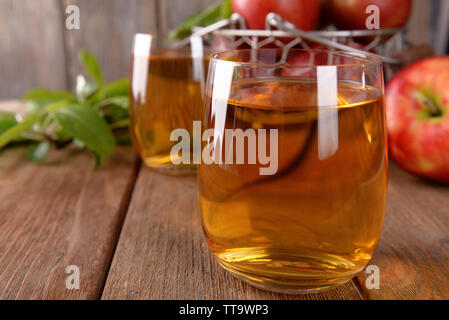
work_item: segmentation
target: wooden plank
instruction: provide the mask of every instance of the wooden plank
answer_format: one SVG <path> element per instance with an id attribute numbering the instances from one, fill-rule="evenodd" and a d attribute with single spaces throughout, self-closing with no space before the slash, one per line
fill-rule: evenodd
<path id="1" fill-rule="evenodd" d="M 82 72 L 77 57 L 79 49 L 85 49 L 93 53 L 100 60 L 107 82 L 128 76 L 130 58 L 134 33 L 156 33 L 156 0 L 84 0 L 63 0 L 64 8 L 69 5 L 77 5 L 80 10 L 80 30 L 65 30 L 69 88 L 74 88 L 76 76 Z"/>
<path id="2" fill-rule="evenodd" d="M 78 150 L 68 150 L 52 151 L 46 164 L 38 165 L 28 162 L 23 148 L 10 149 L 0 152 L 0 299 L 94 299 L 100 297 L 113 252 L 115 248 L 136 176 L 136 156 L 130 147 L 120 147 L 111 157 L 107 165 L 99 170 L 93 170 L 93 159 L 87 152 Z M 65 285 L 68 275 L 65 271 L 68 265 L 77 265 L 80 271 L 80 290 L 68 290 Z"/>
<path id="3" fill-rule="evenodd" d="M 183 20 L 189 16 L 207 8 L 207 7 L 218 2 L 217 0 L 188 0 L 190 1 L 182 0 L 158 0 L 158 32 L 160 39 L 164 40 L 168 32 L 178 26 Z M 160 43 L 164 43 L 161 40 Z"/>
<path id="4" fill-rule="evenodd" d="M 27 90 L 37 86 L 42 86 L 54 89 L 66 89 L 66 82 L 62 18 L 61 14 L 59 0 L 36 1 L 32 0 L 0 0 L 0 80 L 2 84 L 0 88 L 0 99 L 18 98 Z"/>
<path id="5" fill-rule="evenodd" d="M 299 296 L 277 294 L 256 289 L 235 278 L 218 266 L 208 248 L 201 230 L 196 197 L 196 179 L 192 177 L 171 177 L 158 174 L 146 168 L 141 168 L 133 195 L 103 294 L 102 299 L 362 299 L 353 282 L 318 294 Z"/>
<path id="6" fill-rule="evenodd" d="M 383 233 L 378 247 L 370 264 L 377 265 L 380 271 L 380 290 L 365 290 L 364 294 L 371 299 L 449 299 L 449 187 L 433 184 L 419 179 L 399 169 L 396 164 L 391 164 L 388 202 L 388 206 Z M 365 283 L 366 275 L 362 273 L 358 277 L 361 283 Z"/>

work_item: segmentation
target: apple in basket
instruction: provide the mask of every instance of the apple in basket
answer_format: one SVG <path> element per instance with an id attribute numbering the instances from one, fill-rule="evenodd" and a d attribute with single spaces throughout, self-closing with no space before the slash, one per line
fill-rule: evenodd
<path id="1" fill-rule="evenodd" d="M 348 30 L 361 30 L 366 29 L 366 20 L 370 11 L 367 12 L 368 7 L 373 5 L 379 8 L 380 29 L 393 28 L 397 28 L 405 26 L 410 16 L 412 5 L 412 0 L 327 0 L 325 6 L 326 13 L 329 15 L 331 20 L 339 29 Z"/>
<path id="2" fill-rule="evenodd" d="M 390 154 L 401 167 L 409 172 L 428 179 L 443 183 L 449 183 L 449 56 L 442 57 L 432 57 L 417 62 L 397 73 L 389 82 L 386 89 L 387 129 L 388 133 Z"/>
<path id="3" fill-rule="evenodd" d="M 265 29 L 265 19 L 268 13 L 274 12 L 280 15 L 283 19 L 292 23 L 298 28 L 304 30 L 315 30 L 318 25 L 320 13 L 320 0 L 232 0 L 232 8 L 234 12 L 238 13 L 245 18 L 247 25 L 249 29 Z"/>

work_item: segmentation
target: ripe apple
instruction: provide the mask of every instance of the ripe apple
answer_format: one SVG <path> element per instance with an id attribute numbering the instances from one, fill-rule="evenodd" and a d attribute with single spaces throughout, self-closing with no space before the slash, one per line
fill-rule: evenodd
<path id="1" fill-rule="evenodd" d="M 370 16 L 366 12 L 366 8 L 371 5 L 375 5 L 379 8 L 380 14 L 380 29 L 403 27 L 407 22 L 411 12 L 412 4 L 412 0 L 328 0 L 326 6 L 326 11 L 332 21 L 339 29 L 350 30 L 361 30 L 366 29 L 366 19 Z"/>
<path id="2" fill-rule="evenodd" d="M 308 31 L 316 29 L 318 25 L 320 16 L 320 0 L 275 0 L 274 3 L 275 3 L 274 12 L 278 13 L 283 19 L 290 22 L 300 29 Z"/>
<path id="3" fill-rule="evenodd" d="M 244 17 L 249 29 L 265 29 L 265 19 L 267 14 L 271 12 L 277 13 L 284 19 L 294 24 L 298 28 L 305 30 L 315 30 L 319 22 L 320 4 L 320 0 L 232 0 L 232 8 L 234 12 L 238 13 Z"/>
<path id="4" fill-rule="evenodd" d="M 399 165 L 406 170 L 421 177 L 444 183 L 449 183 L 449 56 L 433 57 L 422 60 L 400 71 L 391 79 L 386 88 L 387 131 L 388 131 L 390 153 Z"/>
<path id="5" fill-rule="evenodd" d="M 265 29 L 265 18 L 268 13 L 272 12 L 273 8 L 272 4 L 272 0 L 232 0 L 232 6 L 233 12 L 239 13 L 246 21 L 247 25 L 249 29 Z"/>

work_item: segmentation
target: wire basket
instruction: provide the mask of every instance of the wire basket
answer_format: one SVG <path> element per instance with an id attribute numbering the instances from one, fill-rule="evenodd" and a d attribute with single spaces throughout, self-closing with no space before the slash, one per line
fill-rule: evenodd
<path id="1" fill-rule="evenodd" d="M 284 62 L 289 50 L 294 47 L 309 50 L 311 43 L 317 43 L 336 50 L 341 50 L 365 54 L 373 54 L 382 59 L 385 64 L 386 77 L 389 78 L 393 73 L 394 66 L 400 65 L 401 61 L 391 56 L 395 53 L 402 51 L 408 47 L 405 41 L 405 28 L 373 30 L 336 30 L 331 27 L 325 30 L 313 31 L 306 31 L 298 29 L 292 24 L 284 20 L 277 13 L 269 13 L 266 18 L 264 30 L 249 30 L 242 15 L 235 13 L 228 19 L 222 20 L 206 27 L 194 27 L 192 37 L 201 37 L 205 43 L 212 44 L 217 37 L 226 38 L 226 45 L 224 49 L 235 49 L 245 45 L 252 49 L 256 49 L 267 46 L 283 49 L 280 63 Z M 190 38 L 175 43 L 176 48 L 190 44 Z M 348 45 L 353 42 L 359 43 L 358 48 Z"/>

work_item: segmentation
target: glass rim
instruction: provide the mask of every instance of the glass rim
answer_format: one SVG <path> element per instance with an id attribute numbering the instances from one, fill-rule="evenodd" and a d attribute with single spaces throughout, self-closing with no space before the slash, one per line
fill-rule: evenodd
<path id="1" fill-rule="evenodd" d="M 190 42 L 188 46 L 178 47 L 172 47 L 165 43 L 158 42 L 159 36 L 149 33 L 135 33 L 133 39 L 133 43 L 131 53 L 131 57 L 138 58 L 163 57 L 168 59 L 173 58 L 198 58 L 202 57 L 207 58 L 215 52 L 209 47 L 202 42 L 201 47 L 193 49 Z M 198 49 L 202 52 L 199 56 Z"/>
<path id="2" fill-rule="evenodd" d="M 224 61 L 240 67 L 250 66 L 254 66 L 268 68 L 315 68 L 319 66 L 351 67 L 371 65 L 374 66 L 382 66 L 383 62 L 381 58 L 373 54 L 367 53 L 361 53 L 349 51 L 344 51 L 332 49 L 299 49 L 293 48 L 288 50 L 288 53 L 324 53 L 336 55 L 342 57 L 348 57 L 360 62 L 357 63 L 329 64 L 304 64 L 294 65 L 286 63 L 281 63 L 273 64 L 258 62 L 232 61 L 224 59 L 224 55 L 234 53 L 236 58 L 238 53 L 250 52 L 255 50 L 258 52 L 266 52 L 273 51 L 282 52 L 282 48 L 261 48 L 257 49 L 236 49 L 226 50 L 214 53 L 209 57 L 211 62 L 215 62 Z"/>

